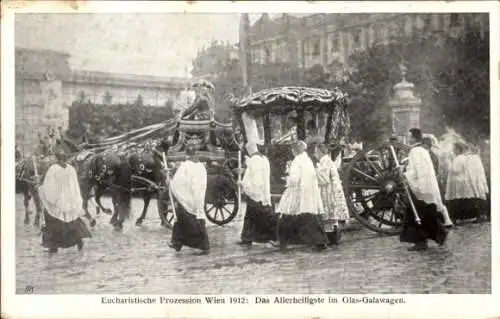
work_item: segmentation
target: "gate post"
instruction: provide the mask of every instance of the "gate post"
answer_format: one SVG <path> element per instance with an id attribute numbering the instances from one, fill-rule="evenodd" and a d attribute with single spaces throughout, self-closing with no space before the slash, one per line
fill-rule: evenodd
<path id="1" fill-rule="evenodd" d="M 392 134 L 397 137 L 398 141 L 407 144 L 408 142 L 408 130 L 414 127 L 420 128 L 420 113 L 421 99 L 414 95 L 414 84 L 407 81 L 406 78 L 406 73 L 407 69 L 405 65 L 401 64 L 400 65 L 402 80 L 394 86 L 394 94 L 389 102 L 392 112 Z"/>

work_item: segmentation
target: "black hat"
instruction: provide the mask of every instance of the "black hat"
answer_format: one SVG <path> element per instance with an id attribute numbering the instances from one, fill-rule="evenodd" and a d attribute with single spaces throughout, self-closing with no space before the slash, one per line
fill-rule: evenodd
<path id="1" fill-rule="evenodd" d="M 421 129 L 417 128 L 411 128 L 409 131 L 412 137 L 416 139 L 417 141 L 421 141 L 423 136 L 422 133 Z"/>

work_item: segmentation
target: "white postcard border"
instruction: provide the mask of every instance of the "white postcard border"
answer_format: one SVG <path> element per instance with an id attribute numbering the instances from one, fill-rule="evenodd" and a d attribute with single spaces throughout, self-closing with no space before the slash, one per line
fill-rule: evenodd
<path id="1" fill-rule="evenodd" d="M 500 212 L 498 180 L 493 178 L 491 187 L 492 201 L 492 295 L 369 295 L 369 297 L 392 298 L 404 298 L 406 302 L 401 305 L 346 304 L 342 303 L 310 306 L 306 305 L 273 304 L 221 305 L 109 305 L 100 303 L 103 296 L 110 297 L 115 295 L 15 295 L 15 269 L 14 166 L 14 82 L 14 12 L 63 12 L 67 13 L 86 12 L 226 12 L 283 12 L 284 7 L 289 12 L 457 12 L 490 12 L 491 106 L 491 141 L 492 155 L 491 176 L 500 176 L 499 165 L 500 146 L 498 123 L 500 119 L 499 102 L 499 6 L 495 1 L 467 2 L 352 2 L 337 3 L 313 2 L 198 2 L 191 4 L 183 2 L 100 2 L 80 1 L 56 2 L 42 1 L 31 3 L 24 1 L 11 1 L 7 4 L 2 3 L 2 48 L 1 67 L 2 71 L 1 122 L 2 143 L 1 148 L 1 176 L 2 292 L 2 317 L 14 318 L 70 318 L 115 317 L 128 318 L 203 317 L 274 318 L 291 317 L 408 318 L 486 318 L 500 315 L 499 299 L 500 269 Z M 311 297 L 334 297 L 342 299 L 343 295 L 311 295 Z M 70 3 L 78 4 L 78 10 L 73 9 Z M 249 301 L 256 296 L 248 294 Z M 157 298 L 162 296 L 150 295 Z"/>

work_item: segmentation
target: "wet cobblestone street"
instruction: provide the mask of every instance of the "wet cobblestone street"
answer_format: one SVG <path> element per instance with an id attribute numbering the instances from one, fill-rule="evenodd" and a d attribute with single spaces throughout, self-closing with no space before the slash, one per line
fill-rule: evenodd
<path id="1" fill-rule="evenodd" d="M 96 227 L 92 229 L 93 238 L 87 239 L 82 254 L 75 248 L 61 250 L 51 258 L 42 246 L 39 231 L 34 225 L 23 225 L 24 210 L 19 194 L 16 198 L 16 293 L 25 293 L 25 286 L 33 286 L 33 293 L 50 294 L 77 294 L 122 293 L 149 294 L 208 294 L 223 293 L 232 294 L 303 293 L 491 293 L 491 245 L 490 224 L 485 222 L 477 224 L 466 223 L 455 228 L 450 235 L 448 243 L 442 248 L 432 244 L 430 250 L 423 252 L 408 252 L 406 244 L 400 243 L 397 237 L 385 237 L 364 229 L 359 226 L 345 233 L 339 246 L 320 253 L 314 252 L 304 247 L 292 247 L 289 253 L 283 254 L 270 245 L 255 245 L 249 250 L 235 244 L 239 239 L 243 213 L 239 214 L 234 221 L 222 227 L 208 223 L 208 231 L 212 248 L 209 256 L 197 256 L 196 251 L 186 248 L 177 253 L 168 247 L 171 231 L 160 226 L 155 201 L 152 201 L 149 212 L 142 226 L 135 226 L 135 221 L 142 207 L 142 200 L 133 200 L 133 218 L 127 221 L 122 233 L 115 232 L 108 223 L 110 216 L 102 215 L 98 218 Z M 110 202 L 107 198 L 103 200 L 104 206 L 111 207 Z"/>

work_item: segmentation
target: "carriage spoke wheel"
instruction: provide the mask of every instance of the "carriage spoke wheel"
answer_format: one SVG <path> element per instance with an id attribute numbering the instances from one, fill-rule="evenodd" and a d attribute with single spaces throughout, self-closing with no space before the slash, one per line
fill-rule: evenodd
<path id="1" fill-rule="evenodd" d="M 237 188 L 233 186 L 231 181 L 224 177 L 214 177 L 207 188 L 207 194 L 204 207 L 206 216 L 209 221 L 217 225 L 221 226 L 228 223 L 234 219 L 237 214 L 239 205 L 237 201 Z"/>
<path id="2" fill-rule="evenodd" d="M 392 154 L 390 146 L 394 148 L 398 161 L 402 165 L 406 165 L 409 147 L 400 143 L 381 143 L 370 146 L 356 155 L 349 163 L 343 174 L 343 183 L 351 214 L 362 224 L 371 230 L 381 233 L 391 235 L 399 234 L 407 201 L 407 196 L 397 170 L 396 163 Z"/>

